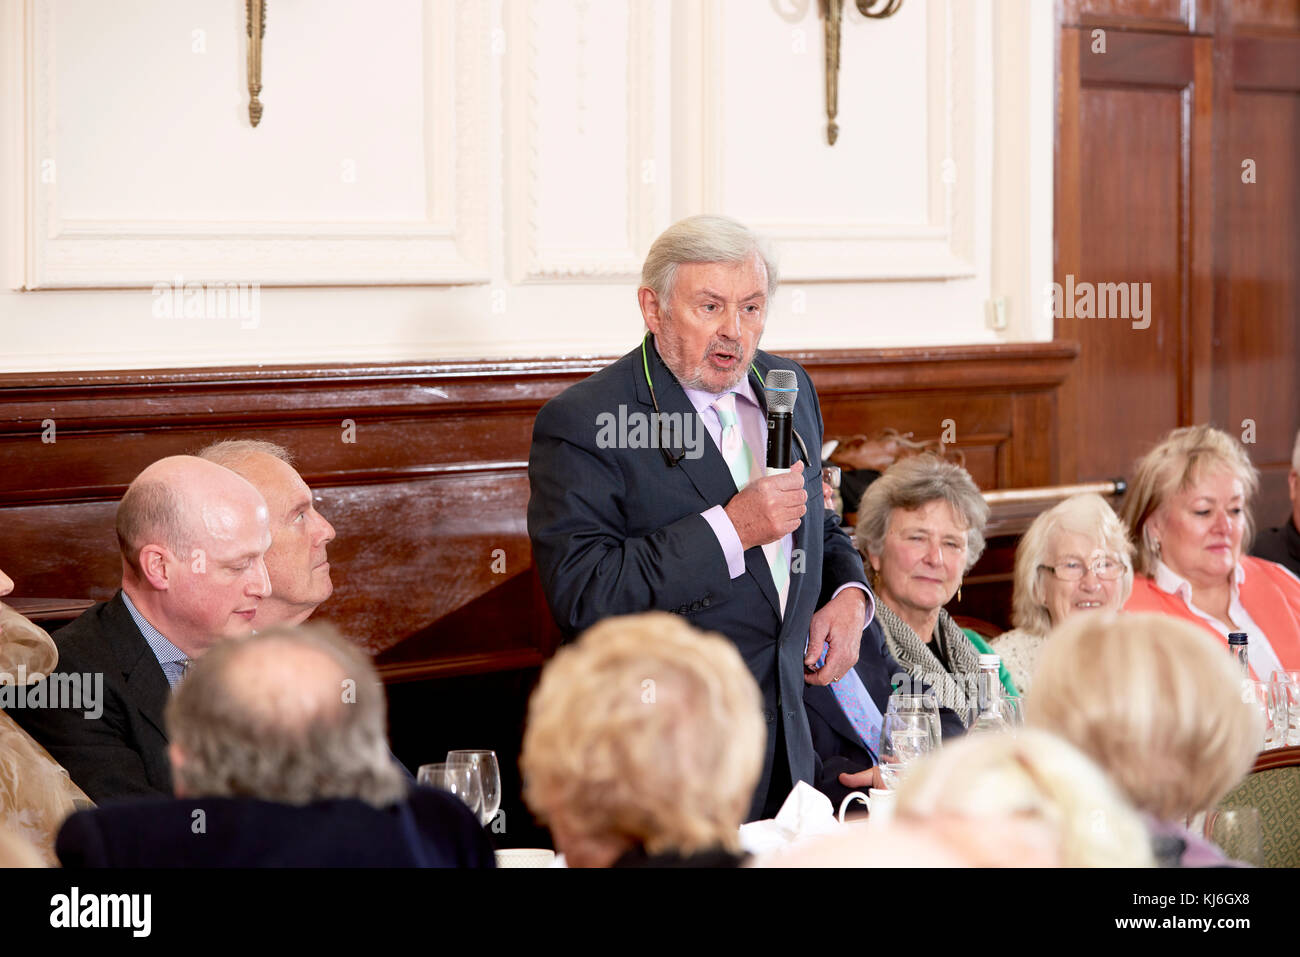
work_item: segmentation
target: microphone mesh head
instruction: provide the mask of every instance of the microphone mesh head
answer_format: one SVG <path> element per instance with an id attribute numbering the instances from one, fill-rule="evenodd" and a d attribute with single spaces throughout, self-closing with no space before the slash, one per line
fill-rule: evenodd
<path id="1" fill-rule="evenodd" d="M 790 370 L 774 369 L 767 373 L 765 379 L 765 390 L 769 412 L 792 413 L 798 393 L 796 372 Z"/>

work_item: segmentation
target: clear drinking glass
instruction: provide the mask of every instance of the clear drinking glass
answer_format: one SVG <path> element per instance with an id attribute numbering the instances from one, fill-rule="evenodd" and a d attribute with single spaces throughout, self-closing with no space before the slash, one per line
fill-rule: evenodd
<path id="1" fill-rule="evenodd" d="M 1003 709 L 1003 714 L 1009 729 L 1013 730 L 1023 726 L 1024 720 L 1022 700 L 1018 697 L 1008 695 L 1000 699 L 1000 703 Z"/>
<path id="2" fill-rule="evenodd" d="M 942 742 L 937 694 L 932 691 L 922 693 L 910 693 L 896 692 L 891 695 L 887 703 L 887 713 L 925 713 L 929 718 L 933 743 L 933 749 L 937 750 Z"/>
<path id="3" fill-rule="evenodd" d="M 1286 739 L 1287 714 L 1285 704 L 1285 694 L 1278 695 L 1274 693 L 1275 686 L 1272 682 L 1245 680 L 1243 684 L 1243 696 L 1247 703 L 1252 704 L 1259 712 L 1263 721 L 1264 729 L 1260 747 L 1261 751 L 1283 746 Z M 1279 697 L 1282 702 L 1279 708 Z"/>
<path id="4" fill-rule="evenodd" d="M 1219 809 L 1211 812 L 1210 831 L 1212 840 L 1232 859 L 1257 867 L 1263 867 L 1262 836 L 1260 816 L 1257 808 L 1248 806 Z"/>
<path id="5" fill-rule="evenodd" d="M 1286 746 L 1300 745 L 1300 670 L 1276 670 L 1272 676 L 1281 698 L 1287 705 Z"/>
<path id="6" fill-rule="evenodd" d="M 883 717 L 880 744 L 878 753 L 883 781 L 888 788 L 894 788 L 908 767 L 915 759 L 933 751 L 935 747 L 930 717 L 926 712 L 920 711 L 886 713 Z"/>
<path id="7" fill-rule="evenodd" d="M 449 792 L 460 798 L 472 812 L 479 816 L 482 803 L 482 790 L 479 775 L 476 767 L 466 764 L 457 764 L 451 765 L 444 762 L 422 765 L 417 771 L 417 783 Z"/>
<path id="8" fill-rule="evenodd" d="M 454 750 L 447 753 L 446 764 L 451 765 L 465 764 L 474 768 L 478 774 L 482 795 L 479 813 L 481 823 L 484 827 L 493 819 L 500 807 L 501 797 L 501 781 L 498 761 L 494 751 L 488 750 Z"/>

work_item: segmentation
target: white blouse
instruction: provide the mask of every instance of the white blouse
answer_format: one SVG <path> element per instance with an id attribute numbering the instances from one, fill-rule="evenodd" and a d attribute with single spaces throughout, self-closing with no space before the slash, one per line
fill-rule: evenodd
<path id="1" fill-rule="evenodd" d="M 1157 560 L 1153 577 L 1155 586 L 1165 593 L 1179 597 L 1191 612 L 1206 622 L 1225 638 L 1233 631 L 1245 632 L 1249 636 L 1248 655 L 1251 668 L 1259 680 L 1268 681 L 1275 671 L 1284 669 L 1266 634 L 1245 609 L 1240 600 L 1240 585 L 1245 576 L 1245 570 L 1239 562 L 1230 580 L 1230 595 L 1229 616 L 1238 626 L 1232 629 L 1224 622 L 1197 607 L 1192 600 L 1192 588 L 1191 583 L 1171 570 L 1162 560 Z"/>

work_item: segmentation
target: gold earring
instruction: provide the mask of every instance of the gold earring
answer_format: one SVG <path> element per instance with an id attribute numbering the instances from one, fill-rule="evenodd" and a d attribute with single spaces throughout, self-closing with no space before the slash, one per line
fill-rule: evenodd
<path id="1" fill-rule="evenodd" d="M 962 597 L 962 589 L 960 583 L 957 592 L 957 601 L 961 603 Z"/>

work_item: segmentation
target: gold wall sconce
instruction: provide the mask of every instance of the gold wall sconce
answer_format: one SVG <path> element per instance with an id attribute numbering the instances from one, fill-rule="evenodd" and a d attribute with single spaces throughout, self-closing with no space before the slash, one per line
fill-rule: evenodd
<path id="1" fill-rule="evenodd" d="M 247 59 L 247 80 L 250 94 L 249 115 L 251 125 L 257 128 L 262 115 L 263 107 L 258 98 L 262 88 L 261 76 L 262 60 L 262 43 L 265 33 L 266 0 L 246 0 L 247 38 L 248 42 Z"/>
<path id="2" fill-rule="evenodd" d="M 837 122 L 841 27 L 845 0 L 825 0 L 825 24 L 826 107 L 828 119 L 827 132 L 828 143 L 833 146 L 837 141 L 839 130 Z M 901 8 L 903 0 L 854 0 L 858 10 L 865 18 L 882 19 L 892 16 Z"/>

